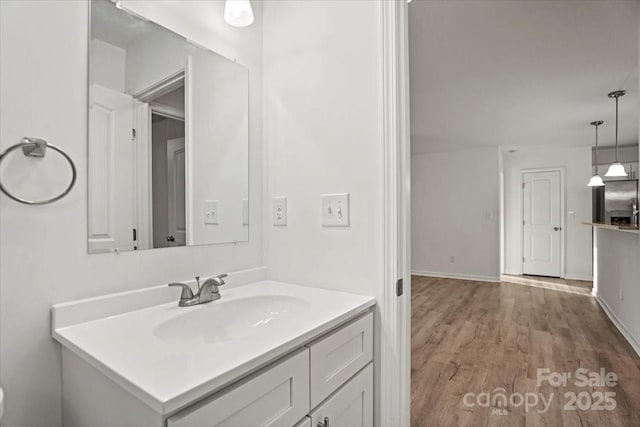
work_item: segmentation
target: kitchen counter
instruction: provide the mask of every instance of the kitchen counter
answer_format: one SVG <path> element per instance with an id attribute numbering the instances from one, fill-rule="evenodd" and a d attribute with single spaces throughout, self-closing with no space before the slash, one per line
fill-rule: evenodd
<path id="1" fill-rule="evenodd" d="M 611 230 L 618 231 L 633 233 L 640 233 L 640 228 L 630 225 L 617 225 L 602 223 L 586 222 L 582 222 L 582 224 L 591 226 L 599 228 Z"/>

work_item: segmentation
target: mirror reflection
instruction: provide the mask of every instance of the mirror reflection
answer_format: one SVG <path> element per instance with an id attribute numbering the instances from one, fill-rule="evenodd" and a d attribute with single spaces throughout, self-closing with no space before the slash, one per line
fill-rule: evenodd
<path id="1" fill-rule="evenodd" d="M 88 249 L 90 253 L 110 252 L 193 245 L 247 241 L 249 216 L 248 177 L 248 70 L 239 64 L 192 43 L 172 31 L 122 10 L 109 0 L 92 0 L 89 61 L 88 208 Z"/>

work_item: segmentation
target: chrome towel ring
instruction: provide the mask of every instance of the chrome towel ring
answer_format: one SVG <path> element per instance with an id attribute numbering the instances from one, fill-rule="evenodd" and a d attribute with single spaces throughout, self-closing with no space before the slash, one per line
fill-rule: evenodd
<path id="1" fill-rule="evenodd" d="M 41 158 L 45 157 L 46 149 L 49 148 L 61 154 L 70 164 L 72 172 L 72 178 L 68 187 L 60 194 L 49 199 L 38 201 L 32 201 L 18 197 L 12 194 L 4 187 L 0 180 L 0 190 L 8 197 L 18 202 L 30 205 L 39 205 L 51 203 L 60 199 L 67 195 L 73 187 L 76 181 L 77 175 L 75 164 L 68 154 L 58 147 L 42 139 L 28 137 L 24 137 L 21 142 L 10 147 L 0 154 L 0 164 L 5 156 L 16 149 L 21 148 L 25 156 L 32 157 Z"/>

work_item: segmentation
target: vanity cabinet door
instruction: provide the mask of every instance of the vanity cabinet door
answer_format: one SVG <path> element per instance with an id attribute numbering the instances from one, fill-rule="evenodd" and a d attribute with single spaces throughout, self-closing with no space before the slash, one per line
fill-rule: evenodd
<path id="1" fill-rule="evenodd" d="M 311 389 L 311 408 L 313 408 L 325 399 L 373 359 L 373 313 L 369 312 L 344 326 L 309 345 L 310 349 Z"/>
<path id="2" fill-rule="evenodd" d="M 167 423 L 167 427 L 256 427 L 260 426 L 279 427 L 292 427 L 309 412 L 309 349 L 304 349 L 283 361 L 270 366 L 235 385 L 200 402 L 169 418 Z"/>
<path id="3" fill-rule="evenodd" d="M 369 427 L 373 426 L 373 366 L 371 363 L 348 382 L 315 410 L 311 414 L 311 423 L 312 427 L 321 427 L 326 425 L 324 420 L 328 419 L 329 423 L 329 427 Z"/>

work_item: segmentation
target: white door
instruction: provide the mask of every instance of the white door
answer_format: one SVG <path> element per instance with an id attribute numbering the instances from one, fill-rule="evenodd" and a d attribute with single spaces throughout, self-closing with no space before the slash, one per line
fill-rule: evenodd
<path id="1" fill-rule="evenodd" d="M 311 413 L 311 426 L 334 427 L 373 427 L 373 366 L 371 363 Z"/>
<path id="2" fill-rule="evenodd" d="M 88 214 L 89 252 L 99 252 L 134 249 L 133 233 L 134 223 L 134 161 L 133 124 L 133 98 L 129 95 L 94 84 L 91 89 L 91 101 L 89 114 L 90 130 L 88 149 L 88 197 L 89 201 Z"/>
<path id="3" fill-rule="evenodd" d="M 523 173 L 523 274 L 557 277 L 561 277 L 561 250 L 562 246 L 561 211 L 561 176 L 560 171 L 545 171 L 541 172 Z"/>
<path id="4" fill-rule="evenodd" d="M 168 192 L 168 232 L 167 236 L 168 246 L 186 246 L 186 240 L 185 181 L 185 138 L 175 138 L 167 141 L 167 162 Z"/>

